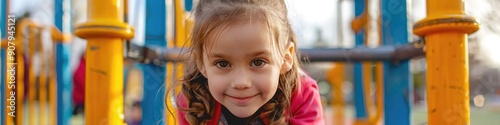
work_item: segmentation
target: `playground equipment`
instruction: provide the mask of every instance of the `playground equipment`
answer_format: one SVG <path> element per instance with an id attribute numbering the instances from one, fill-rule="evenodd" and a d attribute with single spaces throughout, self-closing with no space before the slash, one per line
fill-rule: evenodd
<path id="1" fill-rule="evenodd" d="M 356 18 L 352 23 L 352 30 L 356 31 L 356 48 L 301 49 L 302 60 L 313 62 L 328 61 L 337 61 L 334 68 L 326 74 L 328 80 L 332 85 L 333 108 L 343 109 L 345 105 L 341 90 L 344 79 L 346 62 L 354 62 L 354 88 L 356 115 L 355 124 L 364 125 L 384 124 L 389 125 L 404 125 L 411 124 L 412 81 L 410 77 L 408 59 L 426 55 L 428 67 L 427 80 L 429 121 L 429 125 L 454 124 L 469 124 L 469 114 L 467 44 L 467 34 L 478 30 L 478 22 L 472 17 L 464 15 L 463 3 L 459 0 L 432 1 L 427 0 L 427 18 L 414 25 L 413 32 L 423 38 L 409 43 L 409 32 L 405 0 L 390 1 L 382 0 L 380 4 L 380 16 L 389 18 L 379 18 L 379 47 L 375 48 L 364 47 L 368 41 L 366 34 L 370 31 L 368 22 L 372 20 L 367 12 L 369 0 L 354 0 Z M 182 75 L 182 62 L 186 58 L 181 55 L 183 46 L 190 43 L 187 35 L 192 21 L 185 14 L 192 9 L 192 0 L 173 0 L 174 16 L 167 14 L 167 5 L 164 0 L 146 0 L 146 37 L 144 46 L 139 46 L 128 43 L 124 43 L 124 39 L 131 39 L 134 35 L 134 29 L 125 22 L 127 3 L 122 0 L 89 0 L 88 22 L 75 26 L 75 35 L 88 40 L 86 53 L 87 57 L 86 82 L 85 123 L 90 125 L 99 124 L 124 124 L 123 111 L 123 57 L 130 58 L 140 63 L 144 77 L 144 96 L 142 108 L 142 124 L 175 124 L 177 118 L 175 110 L 166 111 L 164 104 L 170 109 L 174 109 L 173 95 L 165 95 L 165 89 Z M 23 53 L 25 48 L 29 53 L 25 53 L 31 60 L 36 52 L 40 37 L 37 31 L 48 30 L 52 32 L 56 55 L 49 57 L 41 57 L 43 63 L 50 62 L 46 68 L 53 69 L 46 73 L 41 73 L 38 80 L 40 86 L 39 90 L 30 88 L 36 88 L 33 64 L 29 64 L 29 81 L 22 81 L 26 74 L 23 70 L 25 61 L 22 54 L 16 54 L 17 69 L 16 80 L 17 78 L 16 100 L 18 116 L 28 116 L 30 124 L 35 124 L 33 118 L 38 117 L 41 122 L 51 124 L 68 124 L 70 113 L 70 96 L 66 97 L 71 90 L 67 43 L 69 37 L 60 32 L 63 28 L 63 13 L 55 12 L 55 26 L 42 26 L 27 19 L 17 25 L 24 28 L 19 28 L 16 35 L 16 52 Z M 8 95 L 5 82 L 11 75 L 6 73 L 5 48 L 2 48 L 2 65 L 1 94 L 3 99 Z M 23 124 L 23 117 L 9 117 L 3 114 L 0 120 L 1 124 Z M 46 116 L 44 107 L 39 109 L 40 115 L 34 115 L 36 91 L 40 92 L 39 107 L 49 106 L 50 115 Z M 335 110 L 335 124 L 345 124 L 345 111 Z M 23 108 L 24 100 L 24 88 L 28 88 L 27 108 Z M 7 0 L 2 0 L 2 12 L 8 12 Z M 173 38 L 167 36 L 167 28 L 173 29 Z M 376 101 L 372 101 L 370 92 L 376 90 Z M 2 39 L 5 37 L 5 22 L 2 22 Z M 29 36 L 27 46 L 22 44 L 24 36 Z M 428 53 L 423 52 L 420 44 L 425 44 Z M 61 4 L 54 4 L 57 9 L 63 10 Z M 6 13 L 2 13 L 2 21 L 6 18 Z M 2 100 L 1 106 L 5 107 L 6 101 Z M 27 115 L 22 114 L 25 109 L 29 110 Z M 375 83 L 376 89 L 371 88 L 371 83 Z M 169 19 L 173 21 L 172 26 L 167 23 Z M 2 41 L 2 47 L 6 47 L 6 42 Z M 7 110 L 2 108 L 1 112 L 6 114 Z M 63 0 L 54 0 L 58 3 L 63 3 Z M 22 30 L 28 30 L 27 34 L 23 34 Z M 25 82 L 29 82 L 28 86 L 23 86 Z M 48 89 L 42 88 L 48 84 Z M 124 45 L 126 49 L 124 56 Z"/>
<path id="2" fill-rule="evenodd" d="M 86 56 L 86 61 L 85 102 L 85 124 L 116 124 L 114 125 L 124 124 L 123 115 L 123 53 L 124 39 L 130 39 L 134 36 L 134 32 L 133 28 L 123 22 L 124 18 L 123 0 L 89 0 L 88 3 L 89 7 L 88 16 L 88 21 L 75 27 L 75 34 L 82 38 L 87 39 L 87 47 L 85 52 Z"/>
<path id="3" fill-rule="evenodd" d="M 479 25 L 475 18 L 465 15 L 463 2 L 458 0 L 448 0 L 437 2 L 438 1 L 427 0 L 427 18 L 416 23 L 413 28 L 416 35 L 425 36 L 427 51 L 426 57 L 427 61 L 427 83 L 428 105 L 428 124 L 470 124 L 469 83 L 467 41 L 467 35 L 476 31 L 479 29 Z"/>
<path id="4" fill-rule="evenodd" d="M 162 86 L 165 82 L 167 74 L 166 75 L 166 70 L 172 68 L 171 65 L 165 66 L 145 64 L 141 67 L 144 75 L 143 80 L 144 87 L 143 92 L 145 96 L 143 96 L 143 100 L 142 111 L 143 111 L 142 124 L 158 124 L 163 125 L 167 121 L 171 121 L 170 117 L 165 121 L 165 103 L 164 99 L 165 95 L 165 86 Z M 145 46 L 155 46 L 161 48 L 167 47 L 166 33 L 166 24 L 167 20 L 166 19 L 167 15 L 166 10 L 166 4 L 164 0 L 150 0 L 146 1 L 146 11 L 146 18 L 145 29 L 146 31 Z M 168 106 L 171 104 L 167 102 Z M 151 105 L 144 105 L 149 104 Z"/>
<path id="5" fill-rule="evenodd" d="M 20 19 L 17 28 L 17 33 L 14 41 L 16 57 L 11 63 L 17 63 L 14 65 L 7 65 L 10 66 L 15 66 L 17 73 L 13 76 L 10 74 L 4 74 L 9 78 L 15 78 L 16 86 L 6 92 L 15 91 L 16 95 L 16 115 L 21 117 L 6 117 L 6 124 L 23 124 L 24 121 L 29 121 L 29 124 L 35 124 L 36 119 L 39 119 L 39 123 L 44 124 L 56 124 L 56 92 L 56 82 L 55 53 L 47 53 L 41 44 L 41 35 L 43 31 L 49 31 L 53 41 L 68 41 L 69 37 L 63 35 L 55 26 L 45 26 L 34 23 L 31 19 L 24 19 Z M 25 73 L 25 65 L 29 60 L 33 60 L 35 56 L 35 53 L 39 55 L 41 68 L 37 79 L 34 68 L 35 64 L 29 62 L 28 69 L 28 73 Z M 38 106 L 43 108 L 38 108 L 38 114 L 35 106 L 36 96 L 38 94 Z M 29 89 L 28 93 L 27 106 L 25 106 L 25 91 Z M 28 117 L 24 117 L 24 109 L 28 109 Z M 27 38 L 28 43 L 27 48 L 23 42 Z M 29 77 L 28 81 L 25 81 L 25 77 Z M 2 47 L 9 47 L 6 45 L 2 45 Z M 24 60 L 26 55 L 28 60 Z M 47 111 L 51 115 L 46 115 Z M 9 58 L 4 58 L 5 60 L 9 60 Z M 26 82 L 28 86 L 24 86 Z M 58 43 L 53 43 L 54 46 Z M 1 44 L 7 43 L 6 41 Z M 24 53 L 26 49 L 27 53 Z M 7 80 L 3 81 L 7 83 Z M 24 119 L 29 118 L 30 120 Z"/>

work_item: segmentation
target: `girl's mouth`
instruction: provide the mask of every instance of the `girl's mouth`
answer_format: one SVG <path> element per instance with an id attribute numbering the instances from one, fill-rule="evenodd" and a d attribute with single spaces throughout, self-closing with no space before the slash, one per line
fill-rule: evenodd
<path id="1" fill-rule="evenodd" d="M 246 105 L 247 104 L 253 100 L 257 95 L 258 95 L 260 94 L 256 94 L 252 96 L 235 96 L 225 95 L 229 97 L 231 101 L 232 101 L 236 104 L 240 106 Z"/>

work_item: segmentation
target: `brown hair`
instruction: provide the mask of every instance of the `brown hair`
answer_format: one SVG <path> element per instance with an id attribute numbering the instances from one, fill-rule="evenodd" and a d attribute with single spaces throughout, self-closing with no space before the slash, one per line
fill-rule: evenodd
<path id="1" fill-rule="evenodd" d="M 192 41 L 189 47 L 188 54 L 189 59 L 186 63 L 187 70 L 181 82 L 182 86 L 181 93 L 185 96 L 188 101 L 188 107 L 185 109 L 179 109 L 187 112 L 185 117 L 190 124 L 206 124 L 213 114 L 216 100 L 211 95 L 208 88 L 207 80 L 200 72 L 197 66 L 202 66 L 204 49 L 205 44 L 211 35 L 217 34 L 216 28 L 226 27 L 234 23 L 243 21 L 254 20 L 260 21 L 268 27 L 273 40 L 275 42 L 274 46 L 278 48 L 280 54 L 282 55 L 287 51 L 285 47 L 290 41 L 297 45 L 295 35 L 292 30 L 287 15 L 287 9 L 284 0 L 200 0 L 194 10 L 194 25 L 193 30 L 190 35 Z M 298 82 L 299 70 L 299 66 L 297 50 L 292 53 L 293 62 L 291 70 L 287 71 L 286 73 L 280 74 L 278 89 L 272 99 L 265 104 L 259 109 L 262 113 L 251 117 L 255 118 L 260 117 L 265 118 L 267 123 L 274 124 L 285 124 L 290 115 L 288 115 L 290 107 L 291 94 Z M 169 89 L 170 92 L 174 87 Z"/>

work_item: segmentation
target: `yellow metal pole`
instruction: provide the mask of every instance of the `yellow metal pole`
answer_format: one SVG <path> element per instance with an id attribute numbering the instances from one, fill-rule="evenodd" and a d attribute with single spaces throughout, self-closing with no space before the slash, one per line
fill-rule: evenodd
<path id="1" fill-rule="evenodd" d="M 8 85 L 9 83 L 10 73 L 6 72 L 5 73 L 5 86 L 1 86 L 4 87 L 5 87 L 5 93 L 4 97 L 9 97 L 6 95 L 10 95 L 10 91 L 7 91 L 7 89 L 9 89 Z M 4 121 L 6 125 L 13 125 L 14 118 L 7 115 L 3 115 L 3 116 L 5 119 L 5 121 Z M 5 13 L 8 14 L 10 13 L 9 8 L 10 10 L 10 0 L 7 0 L 3 3 L 5 3 L 6 11 Z M 5 64 L 5 68 L 6 68 L 10 65 L 6 65 L 9 63 L 13 63 L 13 61 L 7 58 L 9 58 L 9 57 L 6 51 L 5 55 L 5 59 L 7 62 Z M 6 108 L 4 114 L 8 114 L 10 111 L 7 109 Z M 4 44 L 8 44 L 7 41 L 5 41 L 1 43 Z M 7 47 L 9 45 L 2 45 L 3 47 Z M 5 105 L 7 105 L 7 103 L 5 100 Z M 0 74 L 0 75 L 4 75 L 4 74 Z M 4 124 L 2 123 L 0 123 L 0 124 Z M 5 107 L 0 107 L 3 108 Z M 16 108 L 17 110 L 17 107 Z"/>
<path id="2" fill-rule="evenodd" d="M 376 125 L 381 124 L 384 111 L 384 99 L 383 101 L 384 84 L 383 73 L 384 75 L 383 68 L 383 62 L 379 61 L 377 62 L 375 62 L 375 73 L 376 93 L 376 114 L 370 122 L 372 125 Z M 380 46 L 383 44 L 382 39 L 382 17 L 381 12 L 382 5 L 381 7 L 381 2 L 380 0 L 377 4 L 379 12 L 377 20 L 377 26 L 376 24 L 378 39 L 378 45 Z"/>
<path id="3" fill-rule="evenodd" d="M 52 43 L 52 54 L 50 55 L 49 66 L 49 112 L 50 110 L 49 118 L 49 123 L 50 125 L 54 125 L 56 124 L 57 116 L 57 111 L 56 106 L 57 108 L 57 102 L 56 97 L 57 99 L 56 91 L 57 93 L 56 87 L 57 87 L 56 79 L 55 56 L 55 43 Z"/>
<path id="4" fill-rule="evenodd" d="M 335 125 L 344 125 L 346 120 L 346 114 L 345 109 L 346 105 L 343 92 L 342 90 L 344 81 L 345 81 L 345 63 L 341 62 L 337 62 L 333 64 L 335 67 L 330 70 L 327 74 L 326 78 L 329 82 L 331 84 L 331 88 L 330 88 L 332 96 L 331 96 L 333 115 L 333 120 Z M 338 0 L 338 4 L 337 8 L 338 8 L 337 16 L 339 17 L 337 22 L 338 26 L 338 33 L 339 47 L 342 48 L 344 47 L 343 31 L 342 27 L 342 23 L 341 19 L 342 15 L 340 10 L 342 9 L 341 5 L 343 1 L 344 0 Z"/>
<path id="5" fill-rule="evenodd" d="M 4 86 L 6 91 L 5 92 L 5 97 L 8 98 L 9 98 L 10 92 L 13 91 L 14 88 L 8 88 L 9 80 L 10 82 L 9 78 L 11 77 L 10 73 L 6 72 L 5 73 L 6 77 L 5 78 L 6 81 L 5 82 L 6 85 Z M 8 115 L 3 115 L 5 118 L 5 124 L 8 125 L 14 125 L 14 117 L 12 117 Z M 11 58 L 6 54 L 8 53 L 4 53 L 7 55 L 5 55 L 6 65 L 5 67 L 7 68 L 11 65 L 8 65 L 8 63 L 14 63 L 14 61 L 12 61 L 8 58 Z M 9 114 L 10 112 L 6 107 L 5 112 L 5 114 Z M 8 101 L 6 101 L 6 105 L 8 105 Z M 5 45 L 6 48 L 9 45 Z M 7 43 L 7 41 L 3 42 L 6 43 Z M 7 90 L 10 89 L 9 91 Z"/>
<path id="6" fill-rule="evenodd" d="M 39 95 L 39 107 L 38 105 L 39 110 L 38 114 L 39 124 L 44 125 L 48 124 L 47 123 L 47 119 L 46 121 L 47 115 L 47 109 L 46 111 L 47 105 L 47 83 L 46 64 L 45 62 L 47 61 L 46 58 L 45 53 L 42 46 L 43 42 L 42 40 L 41 33 L 43 29 L 41 27 L 37 27 L 36 39 L 37 39 L 38 44 L 37 48 L 39 53 L 40 61 L 40 72 L 38 81 L 39 87 L 38 85 L 39 92 L 38 97 Z"/>
<path id="7" fill-rule="evenodd" d="M 176 112 L 177 111 L 171 109 L 176 109 L 173 106 L 171 98 L 168 98 L 173 94 L 171 93 L 166 93 L 168 94 L 167 96 L 166 103 L 167 107 L 166 116 L 167 121 L 166 122 L 167 125 L 174 124 L 175 124 Z M 171 62 L 169 62 L 165 65 L 167 65 L 166 75 L 166 79 L 167 83 L 171 84 L 175 84 L 172 82 L 175 82 L 174 75 L 171 74 L 176 74 L 173 69 L 175 67 L 173 63 Z M 169 44 L 170 43 L 167 43 L 167 47 Z M 169 86 L 171 85 L 166 85 Z"/>
<path id="8" fill-rule="evenodd" d="M 365 100 L 366 112 L 368 118 L 366 124 L 371 125 L 376 125 L 381 124 L 383 112 L 383 72 L 383 63 L 379 61 L 380 62 L 363 62 L 362 66 L 363 68 L 363 76 Z M 369 35 L 371 31 L 372 26 L 369 22 L 375 19 L 378 23 L 374 26 L 377 30 L 378 37 L 378 44 L 380 45 L 382 44 L 381 23 L 381 18 L 373 19 L 371 15 L 367 10 L 370 10 L 370 5 L 369 0 L 365 0 L 365 13 L 363 13 L 364 18 L 361 19 L 366 19 L 364 26 L 365 30 L 365 45 L 369 45 Z M 376 103 L 374 103 L 371 97 L 372 89 L 372 83 L 375 82 L 375 86 L 376 90 L 375 95 L 376 99 Z M 379 2 L 378 7 L 380 11 L 381 6 Z M 373 67 L 375 64 L 375 68 Z"/>
<path id="9" fill-rule="evenodd" d="M 344 63 L 334 63 L 334 67 L 327 72 L 326 78 L 332 86 L 331 89 L 333 91 L 331 100 L 332 100 L 332 108 L 334 111 L 334 120 L 333 120 L 335 125 L 344 125 L 345 123 L 345 104 L 344 95 L 342 91 L 342 87 L 345 77 L 345 68 Z"/>
<path id="10" fill-rule="evenodd" d="M 15 37 L 14 44 L 15 42 L 15 61 L 11 61 L 9 56 L 6 56 L 7 63 L 5 64 L 9 63 L 7 68 L 14 65 L 10 64 L 15 63 L 16 63 L 15 67 L 16 71 L 15 77 L 16 87 L 15 85 L 16 103 L 16 107 L 15 118 L 10 116 L 6 115 L 6 122 L 5 124 L 9 125 L 13 125 L 14 123 L 18 124 L 22 124 L 23 123 L 24 101 L 24 95 L 25 89 L 24 82 L 24 70 L 23 45 L 22 43 L 23 39 L 22 35 L 17 34 L 13 37 Z M 8 41 L 6 40 L 1 40 L 3 41 L 1 47 L 6 49 L 8 46 Z M 4 74 L 7 76 L 6 83 L 9 83 L 10 81 L 11 74 L 9 73 Z M 10 95 L 10 91 L 6 91 L 6 95 Z M 6 110 L 6 114 L 11 111 Z M 10 88 L 7 85 L 6 88 Z M 17 29 L 21 32 L 22 30 Z"/>
<path id="11" fill-rule="evenodd" d="M 368 5 L 365 6 L 365 11 L 359 16 L 354 19 L 353 20 L 351 24 L 351 28 L 354 32 L 358 32 L 366 26 L 368 22 L 368 15 L 366 9 Z M 367 5 L 367 2 L 366 3 Z"/>
<path id="12" fill-rule="evenodd" d="M 10 98 L 6 95 L 10 95 L 8 94 L 11 92 L 7 91 L 9 79 L 6 79 L 10 77 L 9 73 L 6 72 L 5 74 L 0 74 L 1 75 L 5 75 L 5 79 L 6 78 L 4 82 L 7 83 L 3 86 L 0 87 L 4 87 L 6 90 L 3 94 L 2 92 L 2 96 L 6 98 Z M 12 125 L 13 123 L 12 117 L 11 117 L 7 115 L 4 115 L 0 117 L 4 117 L 5 120 L 4 123 L 0 123 L 1 124 Z M 8 39 L 6 38 L 4 38 L 0 44 L 1 44 L 0 46 L 5 49 L 6 48 L 8 47 Z M 0 60 L 0 62 L 5 60 L 6 61 L 5 66 L 7 69 L 7 63 L 10 63 L 9 60 L 8 54 L 6 52 L 5 55 L 4 59 Z M 5 108 L 5 112 L 2 113 L 7 114 L 10 112 L 7 108 Z M 7 102 L 4 103 L 7 105 Z"/>
<path id="13" fill-rule="evenodd" d="M 25 84 L 24 77 L 25 77 L 24 72 L 24 66 L 23 47 L 22 40 L 18 40 L 16 45 L 17 45 L 16 49 L 17 53 L 16 52 L 17 68 L 17 79 L 16 77 L 17 82 L 17 86 L 16 87 L 17 91 L 16 93 L 18 97 L 17 98 L 16 103 L 17 109 L 17 113 L 16 111 L 18 117 L 16 117 L 16 123 L 20 124 L 24 123 L 23 122 L 24 115 L 23 117 L 24 111 L 24 97 L 25 89 L 24 82 Z"/>
<path id="14" fill-rule="evenodd" d="M 4 82 L 6 83 L 5 86 L 1 86 L 5 88 L 5 93 L 1 94 L 6 96 L 3 97 L 8 98 L 9 98 L 8 95 L 10 95 L 10 91 L 7 91 L 8 87 L 9 80 L 10 76 L 9 73 L 6 72 L 5 74 L 1 74 L 1 75 L 5 75 L 5 79 L 6 78 Z M 1 116 L 5 118 L 5 121 L 4 121 L 6 125 L 13 125 L 13 121 L 12 117 L 7 115 L 5 115 Z M 5 49 L 8 47 L 8 42 L 7 38 L 3 38 L 1 43 L 1 47 Z M 9 58 L 10 58 L 7 53 L 5 53 L 5 57 L 0 61 L 6 60 L 5 67 L 8 68 L 7 65 L 8 67 L 7 63 L 11 63 L 14 61 L 10 61 Z M 4 114 L 9 114 L 10 111 L 6 108 Z M 7 103 L 9 102 L 5 102 L 5 105 L 9 104 Z M 2 122 L 1 124 L 3 124 Z"/>
<path id="15" fill-rule="evenodd" d="M 183 5 L 182 7 L 183 3 L 184 0 L 175 0 L 175 23 L 176 27 L 175 36 L 175 42 L 174 46 L 177 47 L 182 47 L 182 45 L 179 45 L 185 43 L 186 37 L 186 25 L 185 20 L 186 20 L 184 15 L 185 11 Z"/>
<path id="16" fill-rule="evenodd" d="M 372 91 L 373 75 L 373 69 L 372 64 L 373 66 L 373 62 L 362 62 L 363 78 L 364 93 L 365 105 L 367 117 L 367 124 L 369 124 L 370 120 L 373 119 L 374 114 L 373 111 L 374 111 L 373 106 L 374 102 L 373 104 L 372 96 L 371 95 Z"/>
<path id="17" fill-rule="evenodd" d="M 170 121 L 175 120 L 176 111 L 171 109 L 175 109 L 173 106 L 170 96 L 175 95 L 174 93 L 176 93 L 175 91 L 172 93 L 168 90 L 174 83 L 173 75 L 171 74 L 174 74 L 173 69 L 174 66 L 172 62 L 167 62 L 166 67 L 166 74 L 165 76 L 166 80 L 165 80 L 167 84 L 165 88 L 167 93 L 166 96 L 166 107 L 167 105 L 165 116 L 166 121 L 165 124 L 170 124 L 174 123 Z M 176 32 L 177 27 L 177 15 L 178 17 L 176 10 L 177 5 L 175 3 L 173 9 L 170 9 L 168 5 L 166 8 L 168 13 L 167 14 L 166 21 L 168 22 L 167 25 L 171 25 L 172 20 L 173 22 L 172 24 L 176 26 L 175 28 L 168 27 L 167 31 L 167 40 L 166 42 L 167 48 L 173 48 L 174 46 L 175 41 L 177 37 L 177 30 Z M 169 34 L 173 32 L 175 32 L 175 34 Z M 170 10 L 173 10 L 173 14 L 172 13 Z M 169 16 L 171 15 L 175 15 L 176 16 Z M 171 17 L 173 17 L 173 21 L 172 19 Z"/>
<path id="18" fill-rule="evenodd" d="M 464 10 L 464 5 L 462 0 L 444 0 L 440 1 L 432 0 L 427 0 L 427 18 L 414 24 L 414 33 L 420 36 L 425 36 L 426 44 L 427 74 L 428 125 L 442 125 L 449 124 L 470 125 L 469 91 L 467 43 L 467 37 L 468 33 L 473 33 L 479 29 L 479 25 L 476 20 L 472 17 L 465 15 Z"/>
<path id="19" fill-rule="evenodd" d="M 28 26 L 27 31 L 28 29 L 28 34 L 29 38 L 28 39 L 28 46 L 29 48 L 28 55 L 30 62 L 28 68 L 29 66 L 29 71 L 28 92 L 28 99 L 29 121 L 29 125 L 34 125 L 36 122 L 35 112 L 36 112 L 35 104 L 36 96 L 36 79 L 35 66 L 33 62 L 35 53 L 35 33 L 34 31 L 36 26 L 33 24 L 29 25 Z"/>
<path id="20" fill-rule="evenodd" d="M 383 85 L 383 63 L 381 62 L 375 62 L 375 81 L 377 90 L 376 91 L 376 113 L 371 121 L 370 120 L 371 125 L 376 125 L 381 124 L 383 112 L 384 112 L 383 105 L 384 107 L 383 101 L 384 103 L 383 96 L 383 90 L 384 92 Z"/>
<path id="21" fill-rule="evenodd" d="M 123 118 L 123 45 L 124 39 L 129 39 L 133 37 L 133 28 L 123 22 L 124 11 L 123 6 L 123 0 L 88 0 L 88 21 L 75 27 L 75 34 L 82 38 L 87 39 L 86 58 L 85 107 L 85 124 L 90 125 L 110 124 L 115 125 L 125 124 Z"/>
<path id="22" fill-rule="evenodd" d="M 12 42 L 14 42 L 15 52 L 16 56 L 14 61 L 11 61 L 7 55 L 5 59 L 7 61 L 6 66 L 12 66 L 11 64 L 7 64 L 8 63 L 16 63 L 16 75 L 14 76 L 16 80 L 16 87 L 11 89 L 15 89 L 16 93 L 16 118 L 5 115 L 6 120 L 5 124 L 9 125 L 13 125 L 14 123 L 21 124 L 22 124 L 23 116 L 22 118 L 24 111 L 24 93 L 25 89 L 24 84 L 24 67 L 25 63 L 23 55 L 24 49 L 22 42 L 24 38 L 22 34 L 23 29 L 21 28 L 16 30 L 22 33 L 18 33 L 13 37 L 16 39 Z M 32 23 L 30 19 L 19 20 L 19 26 L 17 27 L 23 27 L 31 23 Z M 7 39 L 3 39 L 1 45 L 2 48 L 6 48 L 10 45 L 8 45 L 8 41 Z M 10 74 L 6 72 L 6 78 L 10 78 Z M 10 95 L 10 91 L 6 91 L 5 95 Z M 9 110 L 6 106 L 7 110 L 3 113 L 8 114 Z M 6 79 L 5 83 L 9 83 L 9 79 Z M 8 84 L 6 84 L 5 88 L 9 88 Z"/>
<path id="23" fill-rule="evenodd" d="M 24 70 L 24 63 L 25 61 L 23 55 L 24 50 L 24 46 L 21 41 L 24 41 L 24 37 L 23 33 L 24 29 L 22 28 L 27 26 L 25 25 L 32 25 L 32 24 L 31 20 L 27 19 L 23 19 L 25 20 L 20 20 L 19 27 L 18 32 L 20 32 L 15 35 L 16 41 L 15 39 L 16 53 L 16 64 L 17 62 L 16 71 L 16 101 L 16 116 L 20 116 L 15 118 L 15 120 L 8 117 L 6 124 L 10 125 L 14 124 L 14 120 L 16 124 L 21 124 L 23 123 L 24 113 L 24 98 L 25 88 L 24 83 L 25 83 L 24 79 L 25 75 Z M 7 78 L 11 77 L 10 76 L 9 74 L 5 74 L 9 76 Z"/>
<path id="24" fill-rule="evenodd" d="M 362 67 L 363 73 L 362 71 L 363 78 L 362 76 L 364 88 L 364 95 L 366 112 L 367 116 L 366 123 L 371 125 L 374 118 L 374 105 L 371 94 L 372 93 L 373 73 L 373 62 L 362 62 Z M 365 9 L 364 13 L 363 13 L 366 20 L 364 27 L 365 31 L 363 35 L 364 35 L 365 40 L 364 42 L 365 46 L 368 46 L 370 41 L 370 36 L 368 35 L 372 32 L 371 27 L 372 29 L 370 21 L 372 20 L 372 19 L 369 12 L 370 8 L 370 0 L 365 0 Z"/>
<path id="25" fill-rule="evenodd" d="M 22 35 L 17 35 L 17 33 L 15 37 L 17 39 L 15 40 L 16 46 L 16 64 L 17 62 L 16 69 L 16 94 L 17 98 L 16 103 L 16 120 L 15 120 L 17 124 L 22 124 L 23 122 L 23 118 L 25 117 L 22 117 L 24 112 L 24 96 L 25 88 L 24 83 L 25 83 L 24 79 L 25 75 L 24 70 L 24 59 L 23 54 L 24 50 L 23 48 L 24 46 L 22 42 L 24 41 L 24 37 L 23 39 Z M 17 117 L 17 116 L 19 116 L 21 117 Z"/>
<path id="26" fill-rule="evenodd" d="M 365 125 L 370 124 L 370 123 L 374 118 L 372 104 L 373 104 L 371 98 L 371 84 L 373 80 L 372 66 L 372 62 L 363 62 L 361 63 L 362 67 L 362 75 L 364 94 L 365 106 L 367 118 L 365 119 L 355 119 L 354 125 Z M 370 16 L 368 11 L 369 9 L 369 0 L 365 0 L 364 6 L 364 10 L 362 14 L 354 19 L 351 24 L 351 27 L 354 32 L 358 32 L 362 30 L 360 29 L 365 29 L 364 37 L 365 39 L 364 44 L 368 46 L 368 39 L 367 35 L 370 30 L 370 24 L 369 26 Z"/>
<path id="27" fill-rule="evenodd" d="M 1 39 L 0 44 L 1 49 L 2 49 L 6 47 L 8 47 L 8 42 L 7 38 L 3 38 L 5 39 Z M 8 60 L 7 58 L 7 54 L 6 54 L 2 56 L 6 56 L 2 59 L 0 59 L 0 65 L 6 66 L 5 67 L 7 66 L 2 64 L 4 64 L 5 63 L 1 63 L 5 60 L 7 61 Z M 7 95 L 8 95 L 6 90 L 4 93 L 0 93 L 0 97 L 3 97 L 7 98 L 6 94 Z M 0 116 L 1 118 L 0 119 L 5 118 L 9 118 L 8 117 L 7 115 L 2 115 L 4 116 Z M 0 124 L 7 124 L 6 121 L 2 121 L 0 120 Z M 7 88 L 8 88 L 8 86 L 6 83 L 4 86 L 0 86 L 0 87 Z M 5 109 L 6 111 L 0 113 L 7 114 L 8 114 L 8 112 L 6 108 Z M 0 74 L 1 75 L 5 75 L 6 78 L 9 75 L 5 74 Z M 7 80 L 6 80 L 3 82 L 7 83 Z M 3 107 L 2 107 L 0 108 L 5 108 Z M 7 104 L 6 102 L 5 104 Z"/>
<path id="28" fill-rule="evenodd" d="M 186 41 L 187 39 L 187 28 L 185 14 L 185 10 L 183 6 L 184 2 L 184 0 L 175 0 L 174 3 L 174 8 L 175 18 L 174 16 L 175 22 L 175 33 L 174 38 L 175 38 L 173 42 L 167 42 L 167 47 L 170 48 L 179 48 L 190 43 Z M 178 78 L 182 77 L 183 72 L 183 64 L 173 63 L 169 62 L 171 63 L 167 63 L 167 69 L 166 74 L 167 80 L 170 84 L 174 84 Z M 166 114 L 167 116 L 167 120 L 166 124 L 170 125 L 171 124 L 176 124 L 175 122 L 177 117 L 176 114 L 177 114 L 175 110 L 170 110 L 170 113 L 168 110 Z M 174 109 L 171 99 L 172 98 L 167 98 L 167 109 Z M 177 90 L 173 93 L 174 95 L 179 92 Z M 170 94 L 166 96 L 168 97 L 172 96 Z M 174 75 L 168 75 L 170 74 L 176 74 Z M 169 86 L 171 85 L 166 85 Z"/>

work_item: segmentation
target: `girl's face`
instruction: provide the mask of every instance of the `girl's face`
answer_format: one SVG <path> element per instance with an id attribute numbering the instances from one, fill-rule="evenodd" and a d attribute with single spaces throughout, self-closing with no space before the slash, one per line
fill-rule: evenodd
<path id="1" fill-rule="evenodd" d="M 283 63 L 283 58 L 277 54 L 278 50 L 275 47 L 267 27 L 259 24 L 249 23 L 242 24 L 240 23 L 228 27 L 219 34 L 212 35 L 210 39 L 205 45 L 203 56 L 203 66 L 199 69 L 208 80 L 208 87 L 211 94 L 215 99 L 223 105 L 233 114 L 241 118 L 249 117 L 253 114 L 262 106 L 273 97 L 276 92 L 278 87 L 279 77 Z"/>

